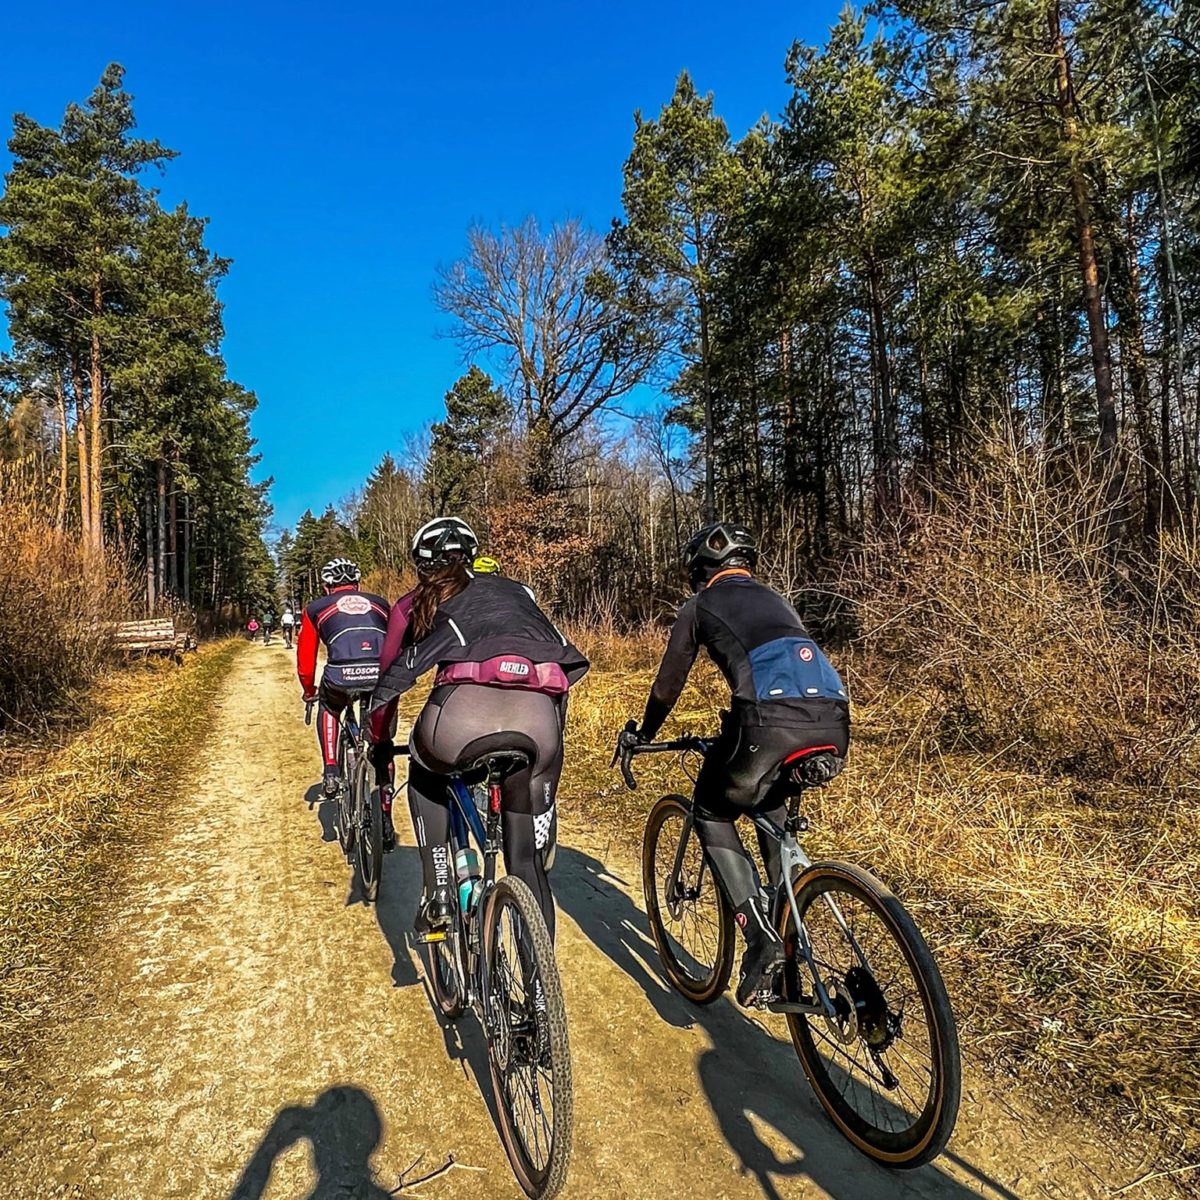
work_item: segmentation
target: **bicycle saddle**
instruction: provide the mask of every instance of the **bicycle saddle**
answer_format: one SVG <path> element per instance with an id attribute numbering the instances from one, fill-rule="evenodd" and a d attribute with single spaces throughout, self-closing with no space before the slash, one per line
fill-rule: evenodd
<path id="1" fill-rule="evenodd" d="M 790 779 L 797 787 L 804 788 L 822 787 L 832 781 L 840 772 L 844 765 L 844 760 L 837 752 L 837 747 L 828 745 L 808 748 L 796 751 L 786 757 L 782 766 L 790 772 Z"/>
<path id="2" fill-rule="evenodd" d="M 530 767 L 537 757 L 537 745 L 525 734 L 513 731 L 504 731 L 483 736 L 468 743 L 459 757 L 458 768 L 464 775 L 485 774 L 490 778 L 501 780 Z"/>

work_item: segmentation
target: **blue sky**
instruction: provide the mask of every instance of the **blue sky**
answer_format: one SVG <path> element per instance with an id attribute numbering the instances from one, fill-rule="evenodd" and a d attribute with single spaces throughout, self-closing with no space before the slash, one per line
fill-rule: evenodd
<path id="1" fill-rule="evenodd" d="M 292 524 L 306 507 L 321 508 L 357 487 L 386 450 L 400 451 L 405 435 L 441 415 L 441 397 L 464 367 L 429 294 L 436 267 L 460 257 L 467 225 L 576 216 L 604 230 L 620 207 L 621 165 L 629 150 L 634 109 L 657 112 L 685 67 L 702 90 L 711 90 L 735 138 L 765 112 L 777 115 L 787 100 L 782 62 L 792 40 L 822 41 L 841 4 L 628 0 L 575 4 L 479 2 L 412 5 L 376 0 L 335 3 L 183 3 L 62 0 L 54 5 L 6 5 L 0 48 L 0 122 L 19 109 L 46 123 L 57 122 L 67 101 L 86 97 L 109 60 L 124 64 L 142 132 L 181 152 L 160 184 L 166 201 L 187 200 L 193 212 L 211 217 L 211 247 L 236 261 L 223 288 L 230 373 L 261 400 L 253 422 L 279 523 Z"/>

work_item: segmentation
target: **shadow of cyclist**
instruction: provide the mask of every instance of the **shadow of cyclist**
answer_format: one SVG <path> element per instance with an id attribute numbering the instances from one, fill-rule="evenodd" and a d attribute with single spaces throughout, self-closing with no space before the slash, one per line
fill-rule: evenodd
<path id="1" fill-rule="evenodd" d="M 318 1179 L 306 1200 L 345 1200 L 349 1195 L 364 1200 L 388 1200 L 389 1193 L 376 1183 L 370 1162 L 382 1138 L 382 1122 L 373 1098 L 356 1086 L 338 1085 L 320 1094 L 311 1106 L 289 1106 L 280 1111 L 247 1164 L 228 1200 L 258 1200 L 265 1192 L 275 1161 L 296 1143 L 306 1139 L 310 1145 L 312 1168 Z"/>
<path id="2" fill-rule="evenodd" d="M 499 1135 L 500 1125 L 488 1062 L 486 1041 L 474 1016 L 468 1012 L 451 1021 L 440 1011 L 428 979 L 428 955 L 420 952 L 412 928 L 421 892 L 421 864 L 418 848 L 410 845 L 399 845 L 386 859 L 379 896 L 375 906 L 376 917 L 393 957 L 392 979 L 398 988 L 421 984 L 442 1035 L 446 1054 L 479 1089 Z M 423 969 L 418 973 L 412 962 L 417 953 Z"/>
<path id="3" fill-rule="evenodd" d="M 725 999 L 704 1007 L 689 1004 L 665 982 L 645 914 L 617 884 L 624 882 L 601 862 L 583 851 L 560 844 L 553 880 L 556 900 L 589 940 L 640 986 L 662 1019 L 677 1027 L 700 1026 L 713 1044 L 701 1054 L 697 1066 L 699 1079 L 726 1143 L 738 1157 L 746 1174 L 755 1178 L 766 1200 L 779 1200 L 778 1177 L 805 1177 L 839 1200 L 964 1200 L 984 1194 L 1006 1200 L 1019 1200 L 1013 1193 L 969 1164 L 961 1163 L 987 1190 L 970 1190 L 932 1165 L 910 1173 L 889 1172 L 858 1153 L 834 1130 L 808 1087 L 790 1044 L 779 1040 Z M 769 1127 L 796 1152 L 794 1157 L 782 1158 L 760 1135 L 755 1123 Z"/>

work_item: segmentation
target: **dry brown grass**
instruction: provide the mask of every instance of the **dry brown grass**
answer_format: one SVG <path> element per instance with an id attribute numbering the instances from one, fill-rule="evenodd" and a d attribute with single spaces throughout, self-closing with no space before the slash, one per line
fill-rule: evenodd
<path id="1" fill-rule="evenodd" d="M 109 650 L 111 622 L 124 615 L 125 595 L 119 568 L 108 558 L 86 554 L 76 532 L 57 527 L 44 489 L 11 467 L 0 473 L 0 726 L 40 726 L 46 715 L 70 704 L 100 671 Z"/>
<path id="2" fill-rule="evenodd" d="M 39 1025 L 51 1020 L 62 999 L 58 983 L 103 903 L 108 881 L 118 878 L 122 860 L 118 847 L 126 836 L 161 817 L 163 792 L 205 733 L 208 713 L 232 658 L 246 648 L 240 640 L 207 645 L 181 668 L 159 661 L 105 676 L 86 694 L 92 722 L 59 749 L 27 748 L 18 771 L 10 754 L 0 786 L 0 1072 L 13 1068 L 16 1052 Z"/>

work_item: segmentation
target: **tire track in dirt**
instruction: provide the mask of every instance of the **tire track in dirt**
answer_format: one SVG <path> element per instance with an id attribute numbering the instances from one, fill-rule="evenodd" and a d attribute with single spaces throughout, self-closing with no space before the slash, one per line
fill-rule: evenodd
<path id="1" fill-rule="evenodd" d="M 460 1166 L 421 1188 L 420 1195 L 449 1198 L 518 1195 L 491 1119 L 485 1049 L 472 1018 L 443 1029 L 431 1008 L 408 932 L 417 897 L 420 865 L 410 844 L 386 860 L 380 903 L 372 910 L 347 896 L 350 876 L 316 792 L 317 750 L 299 715 L 292 656 L 281 648 L 253 646 L 236 661 L 204 752 L 171 805 L 179 813 L 164 840 L 134 852 L 127 892 L 115 898 L 90 962 L 81 965 L 79 1017 L 48 1033 L 26 1081 L 0 1105 L 0 1193 L 8 1197 L 175 1198 L 383 1197 L 419 1154 L 424 1172 L 453 1155 Z M 569 1197 L 658 1197 L 684 1191 L 708 1197 L 829 1197 L 833 1200 L 962 1200 L 965 1196 L 1099 1198 L 1140 1171 L 1087 1129 L 1035 1117 L 1010 1099 L 992 1100 L 988 1082 L 969 1078 L 958 1134 L 941 1163 L 909 1176 L 872 1166 L 843 1142 L 820 1113 L 780 1027 L 750 1020 L 728 1001 L 696 1010 L 662 984 L 645 925 L 636 863 L 609 860 L 601 833 L 572 827 L 568 773 L 562 810 L 563 842 L 552 879 L 562 912 L 558 946 L 572 1039 L 576 1124 Z"/>

